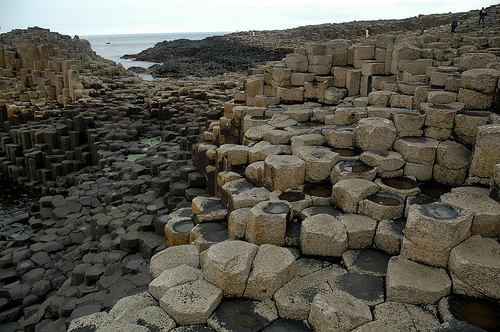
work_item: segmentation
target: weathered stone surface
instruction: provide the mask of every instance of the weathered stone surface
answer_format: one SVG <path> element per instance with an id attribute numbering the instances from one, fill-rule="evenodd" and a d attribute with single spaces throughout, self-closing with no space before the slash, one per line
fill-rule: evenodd
<path id="1" fill-rule="evenodd" d="M 362 301 L 345 292 L 335 291 L 333 293 L 321 294 L 316 295 L 312 303 L 308 321 L 316 331 L 349 331 L 372 320 L 372 315 L 369 307 Z"/>
<path id="2" fill-rule="evenodd" d="M 302 223 L 300 238 L 301 252 L 307 255 L 330 256 L 339 258 L 348 247 L 348 238 L 346 226 L 335 217 L 327 214 L 319 214 L 306 218 Z"/>
<path id="3" fill-rule="evenodd" d="M 375 235 L 374 242 L 374 246 L 380 250 L 388 254 L 395 255 L 399 254 L 403 238 L 404 226 L 404 222 L 401 226 L 402 223 L 390 220 L 383 220 L 379 222 Z"/>
<path id="4" fill-rule="evenodd" d="M 416 263 L 406 259 L 401 256 L 395 256 L 389 261 L 386 280 L 387 298 L 390 301 L 399 301 L 414 304 L 436 304 L 441 298 L 450 294 L 451 286 L 451 282 L 445 270 Z"/>
<path id="5" fill-rule="evenodd" d="M 477 130 L 475 144 L 472 155 L 472 159 L 470 167 L 470 176 L 490 177 L 494 165 L 500 162 L 500 126 L 495 124 L 478 127 Z"/>
<path id="6" fill-rule="evenodd" d="M 472 235 L 478 234 L 487 237 L 496 237 L 500 232 L 500 204 L 487 196 L 479 193 L 460 191 L 452 191 L 441 196 L 442 202 L 449 205 L 459 211 L 464 211 L 464 213 L 469 213 L 473 215 L 471 230 Z"/>
<path id="7" fill-rule="evenodd" d="M 420 306 L 404 303 L 389 301 L 385 302 L 376 306 L 373 313 L 374 320 L 394 327 L 399 331 L 409 331 L 413 332 L 426 331 L 430 331 L 440 326 L 440 323 L 436 315 Z"/>
<path id="8" fill-rule="evenodd" d="M 349 179 L 345 180 L 341 180 L 332 187 L 332 203 L 339 208 L 345 213 L 357 213 L 359 202 L 365 198 L 376 193 L 378 190 L 378 186 L 370 181 L 362 179 Z"/>
<path id="9" fill-rule="evenodd" d="M 494 93 L 497 85 L 498 80 L 500 76 L 500 71 L 498 70 L 486 68 L 479 69 L 474 69 L 468 70 L 462 73 L 460 85 L 464 88 L 488 94 Z"/>
<path id="10" fill-rule="evenodd" d="M 345 225 L 347 233 L 348 239 L 348 249 L 358 249 L 369 248 L 372 246 L 376 228 L 377 224 L 376 220 L 369 217 L 357 214 L 343 214 L 337 217 L 337 218 L 341 223 Z"/>
<path id="11" fill-rule="evenodd" d="M 450 254 L 449 264 L 448 268 L 453 282 L 453 291 L 459 294 L 463 294 L 478 297 L 488 297 L 498 299 L 500 298 L 500 288 L 497 279 L 498 274 L 500 271 L 500 245 L 495 240 L 488 238 L 483 238 L 479 235 L 475 235 L 466 240 L 452 250 Z"/>
<path id="12" fill-rule="evenodd" d="M 159 301 L 163 297 L 167 290 L 173 287 L 189 282 L 195 281 L 203 277 L 203 273 L 200 269 L 194 268 L 190 266 L 185 265 L 181 265 L 164 271 L 156 278 L 150 282 L 148 287 L 151 295 Z"/>
<path id="13" fill-rule="evenodd" d="M 437 147 L 439 143 L 437 140 L 426 138 L 417 138 L 410 137 L 406 138 L 402 138 L 397 140 L 394 145 L 394 149 L 403 156 L 403 157 L 407 162 L 432 166 L 434 164 L 436 153 Z"/>
<path id="14" fill-rule="evenodd" d="M 328 148 L 324 147 L 302 146 L 293 150 L 294 155 L 305 161 L 305 182 L 320 182 L 326 179 L 330 176 L 330 172 L 332 168 L 340 159 L 339 154 L 332 151 Z"/>
<path id="15" fill-rule="evenodd" d="M 159 276 L 163 271 L 182 265 L 187 265 L 196 268 L 200 268 L 200 262 L 198 248 L 194 245 L 182 245 L 168 248 L 156 254 L 151 258 L 150 265 L 150 274 L 153 279 Z"/>
<path id="16" fill-rule="evenodd" d="M 205 256 L 203 268 L 204 277 L 208 281 L 222 289 L 226 296 L 233 296 L 242 297 L 244 293 L 254 258 L 260 247 L 250 243 L 236 240 L 222 242 L 214 245 L 209 248 Z"/>
<path id="17" fill-rule="evenodd" d="M 328 285 L 327 281 L 336 276 L 346 273 L 344 269 L 337 265 L 332 265 L 318 271 L 310 273 L 304 276 L 297 276 L 281 288 L 275 293 L 274 298 L 280 317 L 290 319 L 306 320 L 308 318 L 311 305 L 316 294 L 331 291 L 331 287 Z"/>
<path id="18" fill-rule="evenodd" d="M 295 277 L 295 258 L 291 252 L 287 249 L 272 245 L 264 244 L 259 249 L 253 261 L 251 271 L 246 286 L 244 297 L 259 300 L 263 300 L 272 297 L 276 291 L 289 281 Z"/>
<path id="19" fill-rule="evenodd" d="M 401 255 L 412 260 L 434 266 L 442 267 L 446 267 L 451 249 L 469 237 L 472 223 L 472 215 L 469 213 L 460 213 L 451 207 L 444 204 L 435 203 L 422 205 L 415 204 L 410 206 L 401 251 Z"/>
<path id="20" fill-rule="evenodd" d="M 273 244 L 279 246 L 284 245 L 287 221 L 290 219 L 292 210 L 286 201 L 267 201 L 256 204 L 258 205 L 251 208 L 248 216 L 246 233 L 247 237 L 250 242 L 258 245 L 265 244 Z"/>
<path id="21" fill-rule="evenodd" d="M 160 301 L 160 305 L 167 313 L 171 317 L 180 325 L 184 325 L 205 324 L 209 317 L 219 304 L 223 297 L 223 293 L 221 289 L 202 279 L 171 288 L 167 291 Z"/>
<path id="22" fill-rule="evenodd" d="M 272 190 L 270 191 L 279 190 L 294 189 L 303 184 L 305 176 L 305 162 L 296 156 L 276 155 L 278 156 L 270 156 L 265 159 L 264 164 L 264 183 L 267 189 Z"/>
<path id="23" fill-rule="evenodd" d="M 363 150 L 390 150 L 395 142 L 397 131 L 393 122 L 387 119 L 377 118 L 367 118 L 359 120 L 355 132 L 355 141 L 357 146 Z"/>
<path id="24" fill-rule="evenodd" d="M 258 331 L 262 329 L 278 318 L 276 308 L 273 302 L 269 300 L 265 301 L 254 301 L 246 299 L 235 299 L 223 301 L 208 319 L 208 325 L 217 331 Z"/>

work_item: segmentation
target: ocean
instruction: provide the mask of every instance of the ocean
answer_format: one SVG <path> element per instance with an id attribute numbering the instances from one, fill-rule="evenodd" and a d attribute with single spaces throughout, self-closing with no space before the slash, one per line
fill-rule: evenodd
<path id="1" fill-rule="evenodd" d="M 150 62 L 136 61 L 129 59 L 120 59 L 124 54 L 136 54 L 148 48 L 153 47 L 156 43 L 164 41 L 170 41 L 180 39 L 200 40 L 207 37 L 226 34 L 231 32 L 186 32 L 184 33 L 163 33 L 141 34 L 127 34 L 105 35 L 92 35 L 80 36 L 81 39 L 85 39 L 89 41 L 93 50 L 102 57 L 120 63 L 126 68 L 134 66 L 146 68 L 154 64 Z"/>

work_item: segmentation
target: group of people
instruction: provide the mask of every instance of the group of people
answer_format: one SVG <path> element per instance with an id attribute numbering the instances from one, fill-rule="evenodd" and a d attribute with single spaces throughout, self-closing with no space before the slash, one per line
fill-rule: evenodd
<path id="1" fill-rule="evenodd" d="M 485 19 L 487 15 L 487 11 L 483 6 L 482 8 L 479 12 L 479 25 L 482 25 L 483 29 L 485 26 Z M 458 21 L 455 17 L 452 21 L 451 26 L 451 33 L 456 33 L 455 29 L 458 27 Z"/>

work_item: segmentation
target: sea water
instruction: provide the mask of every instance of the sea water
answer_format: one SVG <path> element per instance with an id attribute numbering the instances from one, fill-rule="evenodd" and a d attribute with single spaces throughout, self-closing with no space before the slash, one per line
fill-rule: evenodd
<path id="1" fill-rule="evenodd" d="M 89 41 L 93 50 L 99 55 L 105 58 L 121 64 L 127 69 L 133 66 L 148 68 L 155 63 L 140 61 L 135 61 L 131 59 L 122 59 L 122 56 L 129 54 L 136 54 L 155 45 L 157 43 L 164 41 L 170 41 L 179 39 L 200 40 L 212 36 L 228 34 L 230 32 L 186 32 L 184 33 L 163 33 L 141 34 L 126 34 L 104 35 L 90 35 L 80 36 L 81 39 L 85 39 Z"/>

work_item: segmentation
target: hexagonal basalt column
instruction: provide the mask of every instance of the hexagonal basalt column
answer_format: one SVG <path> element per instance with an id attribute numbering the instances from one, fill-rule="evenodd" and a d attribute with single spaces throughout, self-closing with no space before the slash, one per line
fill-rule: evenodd
<path id="1" fill-rule="evenodd" d="M 386 281 L 387 299 L 391 301 L 397 301 L 415 304 L 436 304 L 441 298 L 450 294 L 451 286 L 451 281 L 444 269 L 428 266 L 408 260 L 401 256 L 393 256 L 388 265 Z"/>
<path id="2" fill-rule="evenodd" d="M 419 195 L 422 190 L 418 187 L 418 183 L 414 180 L 410 178 L 406 177 L 399 176 L 397 177 L 377 179 L 376 178 L 375 182 L 380 188 L 381 190 L 404 196 L 405 198 Z"/>
<path id="3" fill-rule="evenodd" d="M 278 247 L 273 245 L 263 244 L 259 249 L 252 264 L 252 269 L 250 273 L 244 295 L 245 297 L 258 300 L 264 300 L 273 296 L 276 291 L 289 281 L 295 277 L 295 258 L 289 249 Z"/>
<path id="4" fill-rule="evenodd" d="M 422 136 L 423 132 L 422 128 L 425 122 L 425 115 L 421 111 L 413 110 L 396 110 L 391 113 L 391 120 L 393 120 L 395 126 L 399 137 L 418 136 Z"/>
<path id="5" fill-rule="evenodd" d="M 475 297 L 487 297 L 500 299 L 500 287 L 498 281 L 498 277 L 500 274 L 500 244 L 493 239 L 487 238 L 482 238 L 479 234 L 469 238 L 451 250 L 448 268 L 453 282 L 453 289 L 455 293 L 468 295 Z"/>
<path id="6" fill-rule="evenodd" d="M 496 237 L 500 232 L 500 204 L 486 195 L 480 193 L 454 190 L 441 196 L 441 200 L 442 202 L 451 206 L 458 211 L 463 211 L 467 213 L 471 213 L 473 216 L 471 231 L 472 235 L 478 234 L 484 237 Z"/>
<path id="7" fill-rule="evenodd" d="M 258 245 L 265 244 L 273 244 L 281 247 L 285 242 L 286 224 L 291 215 L 291 208 L 286 201 L 266 201 L 258 204 L 251 209 L 248 216 L 246 235 L 250 242 Z"/>
<path id="8" fill-rule="evenodd" d="M 376 193 L 380 189 L 377 185 L 370 181 L 362 179 L 349 179 L 345 180 L 341 180 L 332 187 L 332 203 L 339 208 L 345 213 L 358 213 L 359 202 L 367 197 Z"/>
<path id="9" fill-rule="evenodd" d="M 348 244 L 348 239 L 346 226 L 335 217 L 327 214 L 318 214 L 307 218 L 302 222 L 300 240 L 302 253 L 306 255 L 313 255 L 335 257 L 339 257 L 347 250 Z"/>
<path id="10" fill-rule="evenodd" d="M 362 301 L 347 293 L 342 291 L 335 291 L 325 294 L 320 294 L 316 295 L 312 303 L 308 321 L 313 326 L 315 331 L 325 332 L 328 331 L 350 331 L 361 325 L 372 321 L 372 314 L 369 306 Z"/>
<path id="11" fill-rule="evenodd" d="M 264 162 L 264 179 L 265 187 L 271 191 L 278 190 L 294 189 L 304 183 L 305 173 L 305 162 L 296 156 L 282 155 L 268 156 Z"/>
<path id="12" fill-rule="evenodd" d="M 448 266 L 449 251 L 469 236 L 472 222 L 472 214 L 461 214 L 451 207 L 447 205 L 439 203 L 421 205 L 415 204 L 410 207 L 406 225 L 405 233 L 402 244 L 401 255 L 412 260 L 435 266 L 444 267 Z"/>
<path id="13" fill-rule="evenodd" d="M 326 179 L 330 176 L 330 172 L 332 168 L 340 159 L 339 154 L 332 151 L 328 148 L 324 147 L 308 146 L 302 146 L 294 150 L 294 155 L 305 161 L 305 182 L 320 182 Z"/>
<path id="14" fill-rule="evenodd" d="M 394 145 L 394 149 L 402 155 L 406 162 L 433 166 L 435 161 L 437 148 L 439 141 L 432 139 L 421 137 L 408 137 L 406 138 L 402 138 L 397 140 Z"/>
<path id="15" fill-rule="evenodd" d="M 325 137 L 326 145 L 336 148 L 350 148 L 354 147 L 355 143 L 355 126 L 336 126 L 338 127 L 327 128 L 323 129 L 323 133 Z"/>
<path id="16" fill-rule="evenodd" d="M 171 288 L 167 291 L 160 301 L 160 306 L 180 325 L 205 324 L 212 313 L 222 300 L 223 296 L 222 290 L 205 280 L 199 280 Z"/>
<path id="17" fill-rule="evenodd" d="M 352 179 L 364 179 L 369 181 L 373 181 L 377 174 L 377 169 L 364 163 L 360 161 L 343 161 L 336 164 L 332 169 L 330 173 L 330 180 L 333 185 L 341 180 Z"/>
<path id="18" fill-rule="evenodd" d="M 393 219 L 400 218 L 404 215 L 405 199 L 403 196 L 396 194 L 388 192 L 379 191 L 375 194 L 368 197 L 362 201 L 359 205 L 359 213 L 363 214 L 372 218 L 378 221 L 386 219 Z"/>
<path id="19" fill-rule="evenodd" d="M 396 139 L 397 131 L 393 122 L 387 119 L 373 117 L 371 118 L 366 118 L 359 121 L 355 131 L 355 141 L 357 146 L 364 151 L 371 150 L 390 150 L 392 147 Z"/>
<path id="20" fill-rule="evenodd" d="M 247 283 L 248 276 L 249 276 L 253 260 L 259 249 L 259 247 L 253 244 L 243 241 L 235 240 L 233 241 L 225 241 L 211 246 L 207 251 L 204 261 L 203 270 L 205 279 L 217 286 L 221 288 L 226 296 L 235 296 L 239 297 L 243 296 Z"/>

